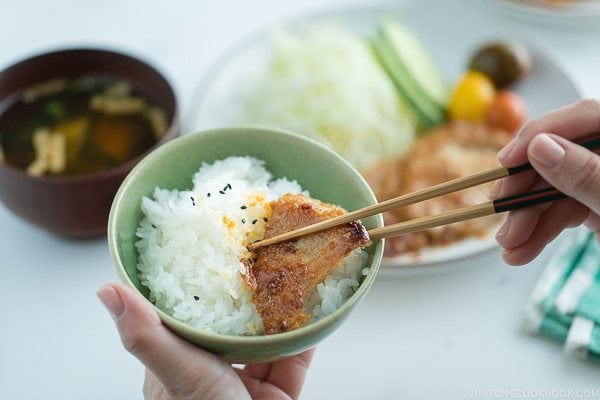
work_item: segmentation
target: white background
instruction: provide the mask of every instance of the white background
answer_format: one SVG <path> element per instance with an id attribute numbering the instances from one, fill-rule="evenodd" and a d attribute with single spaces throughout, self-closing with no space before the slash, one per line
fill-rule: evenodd
<path id="1" fill-rule="evenodd" d="M 598 389 L 599 366 L 567 358 L 558 343 L 520 333 L 519 327 L 524 305 L 544 264 L 553 248 L 525 268 L 509 268 L 501 262 L 497 250 L 462 262 L 466 267 L 443 274 L 414 277 L 380 276 L 369 295 L 343 327 L 320 345 L 301 396 L 306 399 L 470 398 L 489 390 Z M 48 234 L 20 221 L 0 204 L 0 298 L 3 305 L 0 314 L 0 399 L 142 399 L 143 367 L 122 348 L 112 321 L 94 295 L 104 282 L 118 280 L 107 250 L 106 240 L 71 241 Z M 291 1 L 260 0 L 251 2 L 239 0 L 201 1 L 64 0 L 60 1 L 0 0 L 0 69 L 32 54 L 54 48 L 79 45 L 107 46 L 141 56 L 162 70 L 176 87 L 184 124 L 193 111 L 189 108 L 200 77 L 225 48 L 246 34 L 282 18 L 291 18 L 333 8 L 362 5 L 355 1 L 327 0 Z M 464 21 L 475 19 L 490 32 L 526 31 L 529 40 L 539 44 L 572 78 L 585 96 L 600 97 L 600 31 L 587 20 L 580 25 L 548 19 L 540 21 L 471 2 L 445 1 L 423 1 L 429 12 L 457 20 L 457 30 Z"/>

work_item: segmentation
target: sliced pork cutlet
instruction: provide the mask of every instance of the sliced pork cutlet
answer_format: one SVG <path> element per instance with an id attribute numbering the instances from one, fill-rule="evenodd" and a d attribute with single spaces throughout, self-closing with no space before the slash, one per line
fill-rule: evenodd
<path id="1" fill-rule="evenodd" d="M 354 250 L 369 244 L 368 232 L 360 222 L 354 221 L 293 240 L 257 249 L 257 261 L 250 267 L 254 291 L 252 300 L 262 318 L 265 332 L 269 334 L 284 332 L 296 329 L 306 323 L 310 316 L 305 309 L 305 302 L 314 291 L 317 285 L 322 282 L 331 271 L 338 266 L 344 257 Z M 271 214 L 265 230 L 265 239 L 347 213 L 343 208 L 297 194 L 287 194 L 271 203 Z"/>

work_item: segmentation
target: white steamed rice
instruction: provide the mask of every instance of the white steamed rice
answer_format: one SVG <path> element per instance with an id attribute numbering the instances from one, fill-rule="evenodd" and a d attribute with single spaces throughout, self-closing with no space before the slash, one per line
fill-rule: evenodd
<path id="1" fill-rule="evenodd" d="M 298 183 L 284 178 L 275 180 L 265 168 L 263 161 L 250 157 L 230 157 L 210 164 L 204 163 L 194 176 L 192 190 L 168 190 L 156 188 L 152 198 L 144 197 L 141 207 L 145 216 L 137 229 L 138 268 L 142 284 L 149 288 L 151 299 L 160 309 L 191 326 L 220 334 L 241 335 L 254 335 L 263 333 L 261 318 L 251 300 L 252 292 L 247 286 L 243 275 L 246 269 L 241 260 L 249 256 L 245 244 L 263 237 L 270 202 L 287 193 L 301 193 L 308 196 Z M 357 288 L 362 275 L 369 271 L 362 268 L 366 262 L 367 254 L 359 249 L 347 256 L 339 266 L 332 272 L 307 301 L 308 310 L 312 310 L 313 320 L 321 318 L 337 309 Z"/>

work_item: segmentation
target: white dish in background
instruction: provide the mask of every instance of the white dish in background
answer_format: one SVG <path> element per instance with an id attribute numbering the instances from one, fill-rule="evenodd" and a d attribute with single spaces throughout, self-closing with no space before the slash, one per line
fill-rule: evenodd
<path id="1" fill-rule="evenodd" d="M 442 270 L 446 272 L 464 266 L 465 259 L 469 259 L 476 255 L 483 254 L 492 251 L 499 251 L 499 247 L 495 239 L 495 232 L 502 225 L 498 225 L 492 229 L 483 237 L 470 237 L 447 246 L 433 247 L 424 248 L 420 252 L 407 254 L 396 257 L 383 257 L 382 264 L 380 270 L 380 274 L 385 275 L 394 274 L 411 275 L 430 274 L 442 272 Z"/>
<path id="2" fill-rule="evenodd" d="M 547 23 L 561 27 L 580 28 L 600 28 L 600 0 L 580 0 L 562 1 L 540 0 L 474 0 L 473 2 L 479 2 L 487 6 L 492 9 L 502 12 L 511 17 L 526 19 L 530 21 L 541 23 Z"/>
<path id="3" fill-rule="evenodd" d="M 533 68 L 525 78 L 512 88 L 521 94 L 527 104 L 529 117 L 535 117 L 553 109 L 577 101 L 581 97 L 579 91 L 564 71 L 533 44 L 528 43 L 527 36 L 512 27 L 510 36 L 506 34 L 507 30 L 490 31 L 489 27 L 474 18 L 457 24 L 444 18 L 443 13 L 429 13 L 426 5 L 418 1 L 405 1 L 389 7 L 356 9 L 331 13 L 285 22 L 248 36 L 226 51 L 208 71 L 197 90 L 187 121 L 186 132 L 242 123 L 235 118 L 239 112 L 244 88 L 260 76 L 268 61 L 269 53 L 269 33 L 275 28 L 293 29 L 306 24 L 329 22 L 340 24 L 358 34 L 365 35 L 371 33 L 378 22 L 385 18 L 394 17 L 414 31 L 439 64 L 448 82 L 454 82 L 464 70 L 469 56 L 473 50 L 486 41 L 497 39 L 518 40 L 527 44 L 533 58 Z M 481 238 L 470 238 L 445 247 L 423 249 L 418 255 L 406 255 L 384 259 L 381 270 L 383 274 L 404 274 L 435 273 L 461 266 L 466 258 L 498 248 L 494 239 L 495 228 L 488 236 Z"/>

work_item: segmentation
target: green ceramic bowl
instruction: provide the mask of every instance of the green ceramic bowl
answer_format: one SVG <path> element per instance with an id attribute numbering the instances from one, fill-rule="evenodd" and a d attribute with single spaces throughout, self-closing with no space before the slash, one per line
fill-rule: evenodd
<path id="1" fill-rule="evenodd" d="M 124 180 L 113 202 L 108 225 L 108 241 L 112 257 L 122 280 L 148 298 L 148 289 L 141 284 L 137 275 L 136 228 L 143 216 L 140 207 L 142 197 L 151 195 L 155 187 L 174 189 L 190 189 L 192 185 L 192 176 L 199 168 L 202 162 L 210 162 L 234 155 L 242 156 L 249 155 L 264 160 L 267 168 L 275 177 L 284 177 L 295 180 L 315 198 L 352 210 L 373 204 L 377 201 L 370 188 L 357 171 L 339 156 L 316 142 L 301 136 L 283 131 L 240 127 L 219 129 L 182 136 L 158 148 L 141 161 Z M 235 363 L 250 363 L 270 361 L 297 354 L 312 347 L 331 333 L 341 324 L 372 286 L 379 268 L 383 251 L 383 241 L 378 241 L 367 248 L 369 255 L 367 266 L 371 269 L 353 296 L 336 311 L 320 320 L 290 332 L 261 336 L 233 336 L 210 333 L 189 326 L 156 309 L 164 324 L 177 334 L 198 346 L 218 355 L 227 361 Z M 368 229 L 384 225 L 380 215 L 362 221 Z"/>

